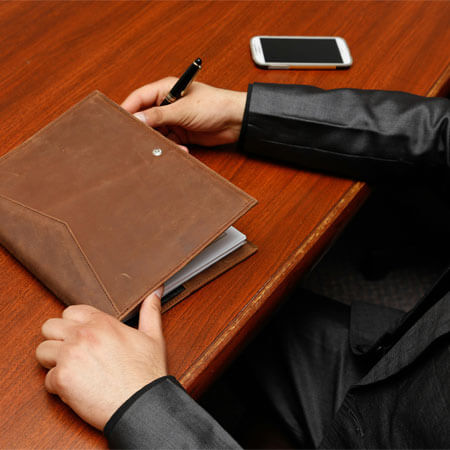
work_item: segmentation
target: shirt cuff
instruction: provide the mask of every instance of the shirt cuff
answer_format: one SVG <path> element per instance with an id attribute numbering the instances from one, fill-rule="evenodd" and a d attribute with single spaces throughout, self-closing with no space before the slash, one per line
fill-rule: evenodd
<path id="1" fill-rule="evenodd" d="M 130 448 L 147 449 L 157 449 L 161 448 L 177 450 L 183 448 L 196 450 L 218 448 L 223 449 L 240 447 L 233 439 L 207 412 L 190 397 L 174 377 L 170 376 L 164 376 L 150 383 L 135 394 L 120 407 L 108 422 L 104 429 L 104 433 L 110 448 L 126 449 Z"/>
<path id="2" fill-rule="evenodd" d="M 167 379 L 171 380 L 173 382 L 177 385 L 181 387 L 177 380 L 173 376 L 167 375 L 162 377 L 161 377 L 154 380 L 139 390 L 129 398 L 126 402 L 122 404 L 109 420 L 104 428 L 104 432 L 105 436 L 110 435 L 113 428 L 123 415 L 141 396 L 154 387 Z"/>
<path id="3" fill-rule="evenodd" d="M 243 151 L 246 132 L 247 132 L 247 127 L 251 97 L 253 85 L 249 83 L 248 88 L 246 102 L 242 124 L 242 125 L 239 138 L 238 143 L 237 145 L 239 150 Z"/>

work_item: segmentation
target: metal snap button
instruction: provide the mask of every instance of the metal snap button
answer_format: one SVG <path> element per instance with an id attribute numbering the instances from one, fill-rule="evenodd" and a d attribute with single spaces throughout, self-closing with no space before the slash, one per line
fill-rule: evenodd
<path id="1" fill-rule="evenodd" d="M 161 156 L 163 152 L 162 149 L 158 148 L 154 148 L 152 152 L 154 156 Z"/>

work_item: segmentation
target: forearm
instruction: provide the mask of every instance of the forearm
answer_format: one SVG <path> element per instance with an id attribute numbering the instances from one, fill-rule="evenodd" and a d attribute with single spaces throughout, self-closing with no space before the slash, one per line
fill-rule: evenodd
<path id="1" fill-rule="evenodd" d="M 249 90 L 240 144 L 244 151 L 284 161 L 297 163 L 304 167 L 359 179 L 381 179 L 387 177 L 414 176 L 448 168 L 450 148 L 450 101 L 442 98 L 426 98 L 398 92 L 372 91 L 341 89 L 326 91 L 310 86 L 261 84 L 253 84 Z"/>
<path id="2" fill-rule="evenodd" d="M 109 443 L 112 448 L 162 448 L 169 449 L 190 448 L 194 449 L 239 448 L 238 444 L 230 436 L 213 418 L 192 399 L 172 377 L 165 377 L 157 380 L 138 392 L 123 405 L 113 416 L 107 424 L 104 431 Z"/>

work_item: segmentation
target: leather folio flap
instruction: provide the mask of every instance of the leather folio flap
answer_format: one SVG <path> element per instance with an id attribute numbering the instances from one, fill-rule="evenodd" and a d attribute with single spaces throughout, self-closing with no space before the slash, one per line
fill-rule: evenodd
<path id="1" fill-rule="evenodd" d="M 24 143 L 0 159 L 0 242 L 67 304 L 89 303 L 121 319 L 130 314 L 146 296 L 174 274 L 257 202 L 252 198 L 155 131 L 140 122 L 100 93 L 94 92 Z"/>

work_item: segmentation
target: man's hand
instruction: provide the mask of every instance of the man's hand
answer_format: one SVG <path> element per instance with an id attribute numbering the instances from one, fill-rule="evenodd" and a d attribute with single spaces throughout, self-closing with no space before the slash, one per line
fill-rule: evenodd
<path id="1" fill-rule="evenodd" d="M 62 317 L 47 320 L 42 327 L 42 333 L 46 339 L 36 348 L 36 356 L 40 364 L 49 370 L 45 379 L 45 387 L 51 393 L 56 394 L 82 418 L 101 431 L 115 411 L 132 395 L 151 381 L 167 374 L 165 346 L 162 330 L 160 299 L 162 291 L 158 290 L 147 298 L 141 306 L 138 330 L 129 327 L 112 317 L 88 305 L 70 306 L 64 310 Z"/>
<path id="2" fill-rule="evenodd" d="M 160 107 L 158 106 L 176 82 L 177 78 L 169 77 L 142 87 L 131 93 L 121 106 L 150 126 L 157 129 L 169 138 L 180 144 L 197 144 L 207 146 L 212 146 L 233 143 L 238 140 L 242 124 L 247 93 L 215 88 L 202 83 L 194 82 L 189 88 L 186 95 L 172 104 Z"/>

